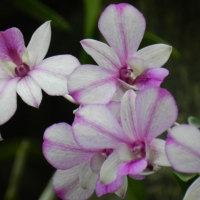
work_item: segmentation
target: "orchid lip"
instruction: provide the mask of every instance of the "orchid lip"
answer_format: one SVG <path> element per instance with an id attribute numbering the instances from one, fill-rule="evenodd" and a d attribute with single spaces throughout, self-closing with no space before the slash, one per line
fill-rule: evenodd
<path id="1" fill-rule="evenodd" d="M 20 77 L 22 77 L 26 76 L 29 71 L 30 71 L 30 67 L 25 63 L 21 63 L 23 64 L 17 66 L 15 69 L 15 74 Z"/>
<path id="2" fill-rule="evenodd" d="M 133 72 L 133 70 L 132 69 L 122 68 L 120 71 L 120 79 L 127 83 L 131 85 L 134 83 L 134 80 L 132 76 Z"/>

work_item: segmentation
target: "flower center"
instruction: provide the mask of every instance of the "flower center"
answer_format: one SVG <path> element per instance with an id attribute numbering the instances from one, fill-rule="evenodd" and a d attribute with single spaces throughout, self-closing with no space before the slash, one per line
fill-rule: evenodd
<path id="1" fill-rule="evenodd" d="M 132 149 L 131 149 L 134 155 L 138 157 L 138 158 L 145 157 L 146 154 L 145 149 L 145 144 L 142 142 L 139 141 L 135 142 Z"/>
<path id="2" fill-rule="evenodd" d="M 16 67 L 15 68 L 15 74 L 20 77 L 22 77 L 26 76 L 29 71 L 30 71 L 30 67 L 25 63 L 23 63 L 21 64 Z"/>
<path id="3" fill-rule="evenodd" d="M 133 70 L 132 69 L 122 68 L 120 71 L 120 79 L 129 84 L 132 85 L 134 81 L 133 74 Z"/>

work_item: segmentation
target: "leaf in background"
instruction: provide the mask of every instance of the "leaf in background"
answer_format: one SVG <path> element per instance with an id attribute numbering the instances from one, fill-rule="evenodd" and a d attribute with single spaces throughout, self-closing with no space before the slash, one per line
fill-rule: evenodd
<path id="1" fill-rule="evenodd" d="M 196 176 L 198 174 L 191 174 L 176 172 L 175 171 L 173 172 L 178 178 L 179 176 L 179 180 L 180 179 L 184 182 L 186 182 L 190 180 Z"/>
<path id="2" fill-rule="evenodd" d="M 67 31 L 71 30 L 70 29 L 70 27 L 67 21 L 61 16 L 53 10 L 41 2 L 37 0 L 11 0 L 15 6 L 16 6 L 21 10 L 32 17 L 38 20 L 43 22 L 45 21 L 52 20 L 52 26 L 60 30 Z"/>
<path id="3" fill-rule="evenodd" d="M 143 39 L 140 45 L 140 48 L 154 44 L 159 43 L 169 44 L 169 43 L 157 36 L 151 33 L 147 32 L 145 32 Z M 180 59 L 180 54 L 178 50 L 173 47 L 172 54 L 173 57 L 177 59 Z"/>
<path id="4" fill-rule="evenodd" d="M 129 199 L 134 200 L 145 200 L 147 199 L 146 190 L 144 186 L 143 181 L 139 180 L 135 180 L 129 177 L 128 178 L 128 186 L 127 195 Z"/>
<path id="5" fill-rule="evenodd" d="M 193 125 L 197 127 L 198 128 L 200 128 L 200 120 L 192 116 L 191 116 L 189 117 L 188 118 L 188 123 Z"/>

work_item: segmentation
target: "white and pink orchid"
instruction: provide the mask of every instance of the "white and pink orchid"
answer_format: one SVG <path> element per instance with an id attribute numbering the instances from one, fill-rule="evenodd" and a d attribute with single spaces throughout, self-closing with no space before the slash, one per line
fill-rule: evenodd
<path id="1" fill-rule="evenodd" d="M 95 60 L 98 65 L 82 65 L 75 69 L 73 73 L 70 75 L 68 85 L 69 91 L 75 101 L 81 104 L 108 103 L 113 98 L 116 100 L 120 100 L 126 90 L 129 89 L 140 90 L 152 86 L 160 86 L 163 80 L 168 74 L 168 70 L 159 67 L 163 66 L 168 59 L 172 51 L 172 47 L 164 44 L 157 44 L 146 47 L 138 51 L 137 50 L 144 34 L 146 24 L 143 15 L 134 7 L 128 4 L 123 3 L 121 4 L 108 6 L 101 15 L 98 25 L 100 31 L 110 46 L 104 43 L 95 40 L 89 39 L 82 40 L 81 43 L 85 51 Z"/>
<path id="2" fill-rule="evenodd" d="M 114 181 L 122 179 L 123 176 L 129 175 L 136 179 L 143 179 L 145 175 L 153 173 L 160 167 L 157 166 L 170 166 L 165 154 L 165 141 L 160 139 L 155 138 L 173 125 L 177 117 L 177 106 L 171 94 L 164 89 L 157 87 L 153 87 L 142 90 L 136 95 L 132 90 L 128 90 L 123 97 L 122 100 L 120 112 L 121 118 L 119 122 L 105 105 L 85 105 L 77 111 L 75 119 L 72 126 L 76 142 L 85 149 L 96 151 L 103 149 L 110 149 L 112 150 L 105 161 L 103 163 L 100 170 L 100 182 L 105 185 L 114 183 Z"/>
<path id="3" fill-rule="evenodd" d="M 191 125 L 179 125 L 181 126 L 176 126 L 171 129 L 168 134 L 168 136 L 166 142 L 166 151 L 167 157 L 172 167 L 177 171 L 185 173 L 199 173 L 200 171 L 200 147 L 199 143 L 200 139 L 200 132 L 195 126 Z M 200 198 L 200 178 L 197 178 L 189 188 L 186 193 L 183 200 L 199 200 Z"/>
<path id="4" fill-rule="evenodd" d="M 51 35 L 50 22 L 48 21 L 39 27 L 34 33 L 27 47 L 25 48 L 23 36 L 19 29 L 15 28 L 11 28 L 4 31 L 0 32 L 0 113 L 1 111 L 0 120 L 0 124 L 2 124 L 9 120 L 15 112 L 17 107 L 17 98 L 16 93 L 20 95 L 24 102 L 31 106 L 38 108 L 42 99 L 41 87 L 48 95 L 65 95 L 68 93 L 67 82 L 69 74 L 79 65 L 79 61 L 74 57 L 70 55 L 61 55 L 48 58 L 43 60 L 49 47 Z"/>

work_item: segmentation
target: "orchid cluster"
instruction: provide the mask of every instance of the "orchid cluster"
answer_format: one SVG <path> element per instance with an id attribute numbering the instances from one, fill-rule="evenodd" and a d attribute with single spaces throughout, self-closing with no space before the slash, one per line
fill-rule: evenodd
<path id="1" fill-rule="evenodd" d="M 177 171 L 187 173 L 200 173 L 200 131 L 192 125 L 179 125 L 175 126 L 178 113 L 177 106 L 173 97 L 166 89 L 160 88 L 160 84 L 169 73 L 167 69 L 161 68 L 169 58 L 173 48 L 165 44 L 156 44 L 137 50 L 145 32 L 145 20 L 142 14 L 131 5 L 123 3 L 116 5 L 109 5 L 101 15 L 98 24 L 99 29 L 109 45 L 92 39 L 85 39 L 81 41 L 82 48 L 96 61 L 97 65 L 81 65 L 77 59 L 70 55 L 61 55 L 44 59 L 48 49 L 51 35 L 50 22 L 46 22 L 35 31 L 27 47 L 25 47 L 22 33 L 16 27 L 0 32 L 0 124 L 7 122 L 14 114 L 17 108 L 16 93 L 29 105 L 38 108 L 42 98 L 41 88 L 49 95 L 61 95 L 80 106 L 75 112 L 74 124 L 61 123 L 55 124 L 46 129 L 44 134 L 43 153 L 47 161 L 57 170 L 53 178 L 53 189 L 62 200 L 87 200 L 95 191 L 98 197 L 108 193 L 114 193 L 122 198 L 125 196 L 128 185 L 127 176 L 137 180 L 141 180 L 157 171 L 163 166 L 171 166 Z M 184 200 L 196 200 L 200 198 L 200 179 L 198 178 L 187 191 Z M 169 131 L 167 140 L 156 138 L 167 130 Z"/>

